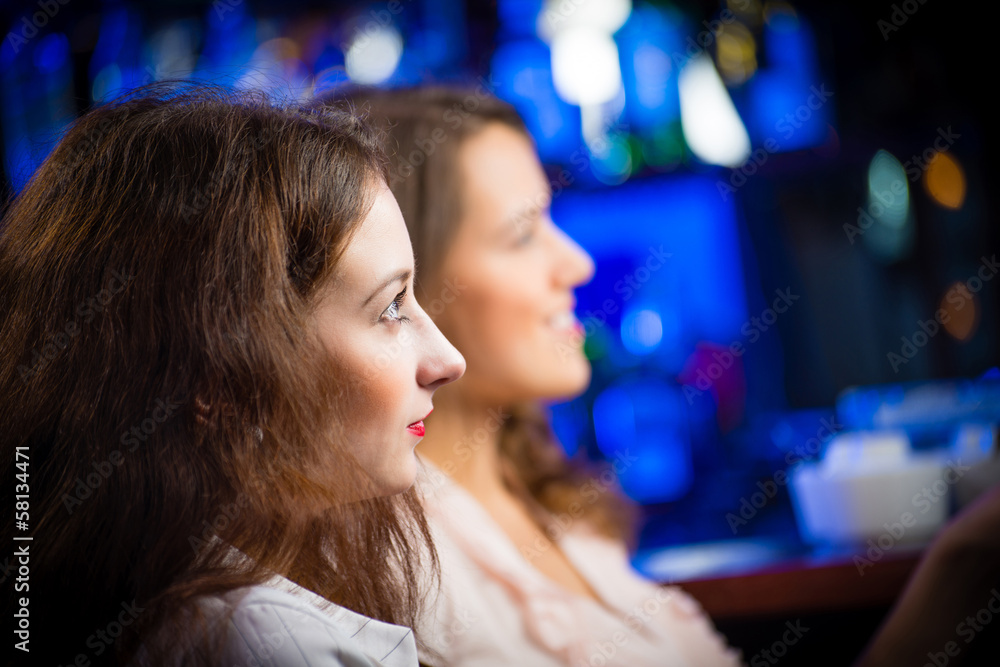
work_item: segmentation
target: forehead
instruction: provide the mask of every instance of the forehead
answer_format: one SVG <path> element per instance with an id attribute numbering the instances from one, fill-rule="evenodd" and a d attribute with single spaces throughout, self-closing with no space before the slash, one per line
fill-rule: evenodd
<path id="1" fill-rule="evenodd" d="M 353 290 L 373 290 L 389 272 L 413 268 L 413 257 L 409 236 L 397 202 L 385 184 L 380 184 L 372 206 L 367 215 L 361 223 L 341 257 L 337 272 L 336 283 Z M 367 291 L 363 296 L 368 297 Z"/>
<path id="2" fill-rule="evenodd" d="M 490 208 L 495 210 L 493 217 L 508 217 L 531 205 L 545 204 L 550 188 L 530 139 L 521 132 L 500 123 L 491 123 L 464 141 L 460 151 L 460 160 L 463 181 L 464 203 L 470 209 Z M 476 217 L 481 217 L 484 211 L 476 210 Z"/>

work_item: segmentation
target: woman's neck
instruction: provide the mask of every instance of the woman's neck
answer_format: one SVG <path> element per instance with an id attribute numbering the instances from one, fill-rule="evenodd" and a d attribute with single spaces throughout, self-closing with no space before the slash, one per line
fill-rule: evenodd
<path id="1" fill-rule="evenodd" d="M 438 391 L 434 412 L 426 421 L 427 433 L 416 449 L 418 453 L 435 465 L 474 496 L 483 500 L 507 493 L 503 483 L 502 468 L 499 452 L 499 443 L 503 422 L 511 416 L 507 410 L 499 406 L 490 406 L 473 403 L 456 392 Z"/>

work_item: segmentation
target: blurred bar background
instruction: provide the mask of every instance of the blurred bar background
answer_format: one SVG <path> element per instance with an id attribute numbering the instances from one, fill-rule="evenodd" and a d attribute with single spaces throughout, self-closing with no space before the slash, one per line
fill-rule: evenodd
<path id="1" fill-rule="evenodd" d="M 485 89 L 514 104 L 525 118 L 552 181 L 554 219 L 594 256 L 598 273 L 577 297 L 595 373 L 585 395 L 552 408 L 556 429 L 569 454 L 619 462 L 620 484 L 645 510 L 635 565 L 666 581 L 739 571 L 777 558 L 837 551 L 809 530 L 789 488 L 795 464 L 819 461 L 830 442 L 855 432 L 902 433 L 912 452 L 962 454 L 971 462 L 994 458 L 999 417 L 996 189 L 996 126 L 989 37 L 972 28 L 993 22 L 946 2 L 795 3 L 749 0 L 687 2 L 395 0 L 369 3 L 253 0 L 41 1 L 5 5 L 0 17 L 6 30 L 0 53 L 0 144 L 4 200 L 22 187 L 70 121 L 91 106 L 143 83 L 170 78 L 199 79 L 303 100 L 349 81 L 384 86 L 450 82 Z M 945 501 L 951 513 L 963 500 L 956 488 Z"/>

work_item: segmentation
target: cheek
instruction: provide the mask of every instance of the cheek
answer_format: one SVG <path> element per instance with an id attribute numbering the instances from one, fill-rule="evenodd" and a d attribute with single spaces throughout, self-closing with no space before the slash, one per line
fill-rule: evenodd
<path id="1" fill-rule="evenodd" d="M 471 368 L 477 358 L 498 360 L 514 353 L 528 341 L 539 333 L 540 313 L 538 307 L 539 298 L 524 287 L 498 279 L 487 283 L 471 285 L 463 294 L 443 315 L 439 321 L 443 332 L 467 359 Z"/>
<path id="2" fill-rule="evenodd" d="M 350 358 L 340 360 L 344 380 L 342 393 L 344 413 L 348 421 L 348 431 L 378 443 L 395 426 L 404 405 L 405 375 L 403 369 L 408 368 L 409 356 L 405 346 L 391 343 Z"/>

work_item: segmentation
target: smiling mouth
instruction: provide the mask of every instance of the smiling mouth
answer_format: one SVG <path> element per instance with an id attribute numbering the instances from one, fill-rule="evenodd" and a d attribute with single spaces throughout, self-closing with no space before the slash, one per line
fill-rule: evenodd
<path id="1" fill-rule="evenodd" d="M 586 333 L 583 326 L 572 312 L 561 312 L 546 319 L 546 324 L 552 329 L 561 334 L 568 334 L 576 337 L 583 338 Z"/>

